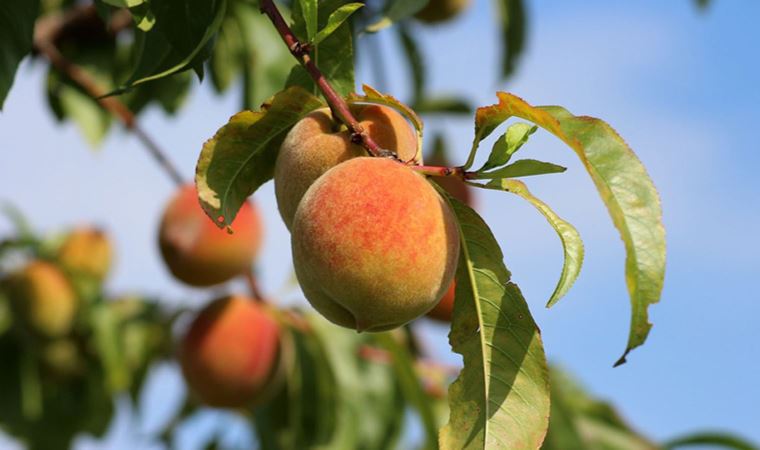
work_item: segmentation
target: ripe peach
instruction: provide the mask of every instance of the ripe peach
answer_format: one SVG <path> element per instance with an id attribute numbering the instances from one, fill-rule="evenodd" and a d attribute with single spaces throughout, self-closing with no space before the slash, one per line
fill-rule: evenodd
<path id="1" fill-rule="evenodd" d="M 14 308 L 31 330 L 44 337 L 51 338 L 64 336 L 71 330 L 78 304 L 78 299 L 69 281 L 58 267 L 48 262 L 38 260 L 30 263 L 10 278 L 10 296 Z"/>
<path id="2" fill-rule="evenodd" d="M 422 9 L 415 14 L 415 18 L 427 24 L 438 24 L 450 20 L 463 11 L 471 2 L 471 0 L 430 0 Z"/>
<path id="3" fill-rule="evenodd" d="M 231 296 L 214 300 L 198 314 L 182 341 L 179 358 L 184 376 L 190 388 L 203 403 L 215 407 L 235 408 L 254 403 L 259 399 L 273 380 L 279 361 L 279 325 L 264 308 L 252 300 L 242 296 Z"/>
<path id="4" fill-rule="evenodd" d="M 289 132 L 283 142 L 276 162 L 274 176 L 275 192 L 279 210 L 287 228 L 291 229 L 294 215 L 299 202 L 310 185 L 324 173 L 335 165 L 354 157 L 367 155 L 366 150 L 359 145 L 352 143 L 350 133 L 345 126 L 340 125 L 334 121 L 329 108 L 323 108 L 310 113 L 296 124 Z M 402 161 L 421 162 L 416 134 L 406 119 L 392 107 L 375 104 L 353 104 L 350 109 L 372 139 L 382 148 L 395 151 Z"/>
<path id="5" fill-rule="evenodd" d="M 329 320 L 345 327 L 369 331 L 380 331 L 395 328 L 429 311 L 442 296 L 453 278 L 459 252 L 458 228 L 452 210 L 427 181 L 403 164 L 384 158 L 361 157 L 349 160 L 329 170 L 309 188 L 297 210 L 292 228 L 292 246 L 295 271 L 304 293 L 311 304 Z"/>
<path id="6" fill-rule="evenodd" d="M 95 228 L 83 227 L 71 231 L 58 251 L 58 260 L 63 267 L 73 273 L 88 276 L 100 281 L 104 279 L 110 269 L 112 260 L 112 250 L 111 245 L 105 233 Z"/>
<path id="7" fill-rule="evenodd" d="M 193 185 L 186 185 L 172 198 L 164 212 L 159 231 L 159 245 L 164 260 L 173 275 L 178 279 L 192 286 L 208 286 L 224 282 L 249 269 L 260 247 L 262 235 L 262 225 L 258 212 L 250 202 L 244 203 L 232 224 L 234 234 L 218 228 L 203 211 L 200 205 Z"/>

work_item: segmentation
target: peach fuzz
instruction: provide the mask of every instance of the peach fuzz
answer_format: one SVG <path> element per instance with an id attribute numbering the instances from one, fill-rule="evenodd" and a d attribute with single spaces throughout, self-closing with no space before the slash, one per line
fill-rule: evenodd
<path id="1" fill-rule="evenodd" d="M 244 296 L 231 296 L 214 300 L 200 312 L 190 326 L 181 343 L 179 358 L 183 374 L 191 390 L 203 403 L 213 407 L 236 408 L 255 403 L 266 391 L 275 376 L 279 362 L 279 325 L 264 307 Z"/>
<path id="2" fill-rule="evenodd" d="M 309 188 L 298 208 L 293 224 L 292 239 L 293 259 L 297 277 L 309 302 L 329 320 L 339 325 L 361 331 L 383 331 L 403 325 L 432 309 L 451 283 L 459 254 L 458 228 L 453 212 L 428 181 L 403 164 L 384 158 L 359 157 L 340 164 L 327 172 Z"/>
<path id="3" fill-rule="evenodd" d="M 299 121 L 289 132 L 281 145 L 275 167 L 274 177 L 275 191 L 278 207 L 286 226 L 291 230 L 294 215 L 301 198 L 314 181 L 329 169 L 342 162 L 354 157 L 367 156 L 367 151 L 359 145 L 352 143 L 350 130 L 335 121 L 329 108 L 323 108 L 312 112 Z M 412 126 L 401 114 L 391 107 L 375 104 L 353 104 L 349 108 L 368 134 L 381 148 L 394 151 L 402 161 L 420 163 L 422 157 L 418 152 L 418 143 L 417 136 Z"/>
<path id="4" fill-rule="evenodd" d="M 250 201 L 244 203 L 232 224 L 233 233 L 220 229 L 205 213 L 200 206 L 194 185 L 186 185 L 179 190 L 166 207 L 161 221 L 159 235 L 159 246 L 164 260 L 172 274 L 181 281 L 189 285 L 201 287 L 222 283 L 249 270 L 260 247 L 262 238 L 262 225 L 258 211 Z"/>

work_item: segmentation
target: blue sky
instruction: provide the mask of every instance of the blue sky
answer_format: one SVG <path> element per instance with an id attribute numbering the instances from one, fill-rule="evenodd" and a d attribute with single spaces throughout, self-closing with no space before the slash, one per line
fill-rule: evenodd
<path id="1" fill-rule="evenodd" d="M 614 402 L 633 426 L 658 440 L 702 428 L 734 431 L 760 442 L 760 350 L 760 298 L 755 287 L 760 278 L 760 185 L 754 173 L 760 162 L 756 133 L 760 95 L 759 29 L 760 3 L 718 0 L 706 14 L 698 13 L 689 0 L 624 2 L 535 0 L 529 4 L 529 46 L 515 77 L 506 83 L 498 83 L 496 64 L 498 31 L 493 24 L 491 2 L 480 0 L 455 23 L 434 29 L 413 28 L 427 48 L 438 49 L 427 57 L 432 92 L 465 92 L 478 106 L 493 103 L 495 90 L 508 90 L 535 104 L 561 104 L 576 113 L 600 117 L 611 123 L 639 155 L 661 193 L 668 239 L 668 266 L 662 302 L 650 309 L 654 327 L 646 346 L 631 353 L 628 364 L 613 370 L 611 366 L 624 348 L 629 320 L 629 308 L 623 274 L 624 249 L 590 180 L 571 151 L 549 136 L 537 134 L 522 152 L 567 166 L 567 173 L 526 180 L 533 191 L 579 229 L 586 246 L 586 260 L 580 278 L 567 297 L 549 311 L 543 308 L 561 268 L 561 248 L 555 233 L 529 205 L 504 193 L 478 192 L 478 207 L 501 243 L 507 264 L 523 291 L 542 330 L 548 356 L 573 372 L 595 393 Z M 0 119 L 3 153 L 0 166 L 0 200 L 12 199 L 41 230 L 54 231 L 83 221 L 101 224 L 113 232 L 119 259 L 108 289 L 114 292 L 132 291 L 149 292 L 175 302 L 200 304 L 214 295 L 174 283 L 162 265 L 154 239 L 161 209 L 174 188 L 131 135 L 116 129 L 97 152 L 90 151 L 73 125 L 57 126 L 45 105 L 41 65 L 24 63 Z M 238 109 L 237 93 L 216 98 L 205 85 L 196 90 L 179 116 L 172 119 L 153 109 L 140 119 L 187 176 L 191 177 L 201 144 Z M 277 215 L 271 183 L 254 195 L 264 212 L 267 237 L 260 269 L 263 287 L 272 294 L 280 292 L 291 276 L 288 234 Z M 425 132 L 444 131 L 461 163 L 472 137 L 472 119 L 428 119 Z M 389 77 L 388 90 L 402 99 L 408 93 L 394 36 L 380 35 Z M 439 359 L 456 362 L 447 347 L 444 327 L 425 323 L 420 327 Z M 170 367 L 159 376 L 167 390 L 182 393 L 182 386 Z M 133 435 L 125 419 L 107 440 L 114 446 Z M 376 82 L 365 64 L 357 72 L 357 82 Z M 298 295 L 277 296 L 284 303 L 298 300 Z M 5 234 L 10 225 L 0 221 L 0 233 Z M 96 445 L 81 440 L 82 448 Z"/>

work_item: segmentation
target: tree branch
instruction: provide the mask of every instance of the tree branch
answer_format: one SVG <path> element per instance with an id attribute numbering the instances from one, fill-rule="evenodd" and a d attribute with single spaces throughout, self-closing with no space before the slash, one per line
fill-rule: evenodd
<path id="1" fill-rule="evenodd" d="M 370 136 L 351 112 L 347 103 L 335 90 L 318 68 L 311 57 L 309 46 L 300 42 L 282 16 L 273 0 L 261 0 L 260 5 L 261 12 L 268 16 L 284 42 L 294 56 L 310 75 L 324 96 L 331 109 L 340 121 L 348 127 L 352 134 L 352 142 L 361 145 L 373 156 L 398 158 L 394 151 L 381 148 Z"/>
<path id="2" fill-rule="evenodd" d="M 87 71 L 70 61 L 60 52 L 57 43 L 69 33 L 75 33 L 77 29 L 82 30 L 92 26 L 93 21 L 101 21 L 93 4 L 74 7 L 65 14 L 48 16 L 39 19 L 35 25 L 34 46 L 35 51 L 46 57 L 54 68 L 74 82 L 103 107 L 107 111 L 122 122 L 125 128 L 131 131 L 142 143 L 154 159 L 168 175 L 177 186 L 184 184 L 183 178 L 180 173 L 150 136 L 139 126 L 133 113 L 125 104 L 115 97 L 103 97 L 107 93 Z M 132 20 L 124 21 L 124 14 L 115 14 L 111 23 L 111 27 L 107 32 L 113 34 L 128 26 Z M 100 22 L 101 32 L 104 25 Z"/>

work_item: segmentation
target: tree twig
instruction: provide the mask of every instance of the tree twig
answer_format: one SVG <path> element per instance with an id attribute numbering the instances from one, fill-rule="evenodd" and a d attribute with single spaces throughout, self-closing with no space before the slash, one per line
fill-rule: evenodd
<path id="1" fill-rule="evenodd" d="M 364 128 L 352 114 L 347 103 L 335 90 L 316 65 L 311 57 L 309 45 L 300 42 L 282 16 L 273 0 L 261 0 L 260 5 L 261 12 L 267 15 L 291 53 L 307 71 L 323 94 L 330 107 L 336 113 L 338 119 L 348 127 L 352 134 L 352 142 L 361 145 L 373 156 L 391 157 L 398 158 L 394 151 L 381 148 L 369 135 Z"/>
<path id="2" fill-rule="evenodd" d="M 95 9 L 94 5 L 74 6 L 67 14 L 47 16 L 39 19 L 35 25 L 34 46 L 35 50 L 47 58 L 53 67 L 79 86 L 108 112 L 121 121 L 125 128 L 133 133 L 177 186 L 184 184 L 183 178 L 161 149 L 155 142 L 137 122 L 134 114 L 122 101 L 115 97 L 103 97 L 107 93 L 86 70 L 67 59 L 58 48 L 57 43 L 64 35 L 74 27 L 100 20 Z M 114 16 L 110 32 L 115 34 L 120 29 L 129 25 L 130 21 L 125 21 L 123 15 Z"/>
<path id="3" fill-rule="evenodd" d="M 255 301 L 261 303 L 265 301 L 264 296 L 262 292 L 259 287 L 257 279 L 254 271 L 252 267 L 251 269 L 245 272 L 244 276 L 248 285 L 251 296 Z"/>

